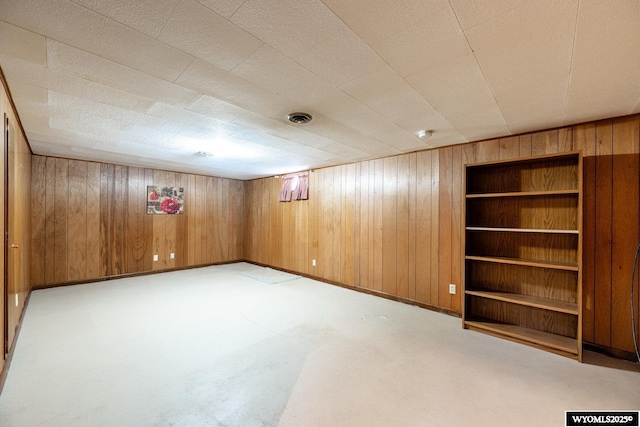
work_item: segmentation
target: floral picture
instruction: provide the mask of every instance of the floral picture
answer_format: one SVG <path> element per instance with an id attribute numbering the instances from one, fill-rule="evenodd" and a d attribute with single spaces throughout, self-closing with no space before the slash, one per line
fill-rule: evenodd
<path id="1" fill-rule="evenodd" d="M 180 187 L 170 187 L 148 186 L 147 189 L 147 214 L 183 214 L 183 195 L 184 189 Z"/>

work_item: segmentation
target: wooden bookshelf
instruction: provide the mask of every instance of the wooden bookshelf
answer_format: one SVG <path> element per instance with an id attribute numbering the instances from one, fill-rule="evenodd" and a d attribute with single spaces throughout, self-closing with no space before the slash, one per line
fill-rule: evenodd
<path id="1" fill-rule="evenodd" d="M 582 158 L 579 151 L 560 155 L 548 155 L 505 161 L 471 164 L 466 166 L 465 175 L 466 200 L 465 205 L 465 257 L 463 323 L 464 327 L 582 360 L 582 265 Z"/>

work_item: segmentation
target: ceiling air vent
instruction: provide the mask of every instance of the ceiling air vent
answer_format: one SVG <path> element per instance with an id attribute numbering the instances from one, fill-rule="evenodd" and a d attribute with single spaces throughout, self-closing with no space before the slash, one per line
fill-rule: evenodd
<path id="1" fill-rule="evenodd" d="M 309 122 L 312 120 L 312 116 L 310 114 L 302 112 L 294 112 L 289 114 L 288 115 L 287 117 L 290 122 L 297 124 L 304 124 Z"/>

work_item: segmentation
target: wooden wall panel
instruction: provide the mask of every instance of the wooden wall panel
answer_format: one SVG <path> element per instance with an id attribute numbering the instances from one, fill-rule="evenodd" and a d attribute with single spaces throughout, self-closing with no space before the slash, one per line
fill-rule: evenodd
<path id="1" fill-rule="evenodd" d="M 612 252 L 611 305 L 611 347 L 633 349 L 632 334 L 620 334 L 615 331 L 628 330 L 632 320 L 630 310 L 618 309 L 629 305 L 631 277 L 634 253 L 639 242 L 637 232 L 639 221 L 640 161 L 639 157 L 640 149 L 640 127 L 637 117 L 628 117 L 614 120 L 612 137 L 613 145 L 613 174 L 612 237 L 613 243 Z M 637 295 L 637 285 L 635 295 Z"/>
<path id="2" fill-rule="evenodd" d="M 583 340 L 594 343 L 595 313 L 595 274 L 596 220 L 595 216 L 596 198 L 595 176 L 596 166 L 596 127 L 594 123 L 576 126 L 574 132 L 575 138 L 574 145 L 576 150 L 581 150 L 583 154 L 583 213 L 583 269 L 582 273 L 583 287 Z"/>
<path id="3" fill-rule="evenodd" d="M 282 209 L 276 199 L 278 189 L 265 183 L 273 179 L 254 180 L 247 183 L 246 210 L 248 216 L 245 243 L 246 258 L 282 268 L 298 265 L 294 270 L 332 281 L 381 292 L 460 313 L 463 276 L 463 249 L 464 237 L 462 220 L 464 164 L 579 150 L 584 154 L 583 273 L 584 341 L 632 352 L 628 302 L 631 248 L 638 240 L 640 191 L 638 184 L 640 177 L 639 163 L 640 115 L 604 121 L 426 151 L 317 170 L 311 173 L 310 201 L 288 203 L 282 220 L 271 221 L 269 216 Z M 267 248 L 255 241 L 258 237 L 272 240 L 278 233 L 288 233 L 295 217 L 295 230 L 308 229 L 309 243 L 300 245 L 296 239 L 282 238 L 280 242 Z M 294 263 L 290 260 L 291 254 L 286 246 L 291 246 L 298 253 L 307 253 Z M 264 251 L 286 253 L 284 259 L 270 258 Z M 449 295 L 448 283 L 458 284 L 458 294 Z M 318 266 L 305 269 L 316 258 Z"/>
<path id="4" fill-rule="evenodd" d="M 46 166 L 46 158 L 42 157 L 34 157 L 32 163 L 32 177 L 31 206 L 40 206 L 40 209 L 31 209 L 31 249 L 34 256 L 31 257 L 31 282 L 35 285 L 42 285 L 45 281 L 45 269 L 44 265 L 45 259 L 45 240 L 46 214 L 45 204 L 46 196 L 46 182 L 45 178 Z"/>
<path id="5" fill-rule="evenodd" d="M 245 183 L 240 181 L 125 166 L 38 156 L 33 156 L 30 175 L 31 185 L 32 223 L 38 221 L 41 225 L 33 229 L 31 240 L 37 250 L 31 251 L 32 287 L 42 287 L 118 275 L 186 267 L 242 259 L 243 254 L 244 206 Z M 147 185 L 184 187 L 185 213 L 181 215 L 146 215 Z M 158 262 L 153 261 L 153 254 L 158 254 Z M 169 257 L 173 251 L 175 258 Z"/>
<path id="6" fill-rule="evenodd" d="M 68 274 L 67 254 L 68 240 L 68 219 L 67 215 L 68 209 L 68 171 L 69 161 L 65 159 L 55 159 L 55 166 L 54 212 L 55 218 L 54 225 L 55 229 L 54 234 L 54 257 L 55 261 L 53 269 L 54 280 L 59 281 L 65 280 Z"/>
<path id="7" fill-rule="evenodd" d="M 595 269 L 595 309 L 596 319 L 610 319 L 606 322 L 596 321 L 594 343 L 605 346 L 611 346 L 611 295 L 612 243 L 613 172 L 612 121 L 604 121 L 596 124 L 596 197 L 595 216 L 596 220 Z"/>
<path id="8" fill-rule="evenodd" d="M 383 188 L 382 211 L 382 292 L 393 295 L 397 295 L 397 253 L 398 249 L 397 234 L 397 204 L 398 182 L 398 157 L 388 157 L 383 160 Z"/>
<path id="9" fill-rule="evenodd" d="M 79 161 L 69 161 L 68 176 L 68 184 L 69 188 L 68 195 L 68 209 L 67 213 L 68 231 L 68 266 L 67 277 L 71 280 L 81 280 L 86 278 L 86 266 L 87 262 L 86 257 L 87 252 L 86 217 L 86 197 L 87 175 L 87 163 Z"/>

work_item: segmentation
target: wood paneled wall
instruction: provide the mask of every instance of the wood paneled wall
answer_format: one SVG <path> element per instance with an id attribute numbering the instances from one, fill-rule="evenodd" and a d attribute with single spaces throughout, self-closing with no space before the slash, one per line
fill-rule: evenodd
<path id="1" fill-rule="evenodd" d="M 8 349 L 13 345 L 20 318 L 25 307 L 25 303 L 30 291 L 30 271 L 29 266 L 30 244 L 30 221 L 28 220 L 30 211 L 30 187 L 31 151 L 21 126 L 17 113 L 11 100 L 9 90 L 3 73 L 0 68 L 0 119 L 4 120 L 5 113 L 9 121 L 9 152 L 5 152 L 4 135 L 4 122 L 0 149 L 3 159 L 7 156 L 9 162 L 7 190 L 9 194 L 5 193 L 5 162 L 0 160 L 0 188 L 4 195 L 0 207 L 0 227 L 4 227 L 5 218 L 4 203 L 8 201 L 9 214 L 8 218 L 9 244 L 15 246 L 7 256 L 7 272 L 4 268 L 5 245 L 0 243 L 0 336 L 2 340 L 0 344 L 0 349 L 4 349 L 5 331 L 6 327 Z M 7 309 L 5 325 L 4 279 L 7 275 Z M 0 358 L 0 369 L 4 373 L 0 378 L 0 388 L 5 374 L 4 365 L 4 351 Z"/>
<path id="2" fill-rule="evenodd" d="M 350 286 L 368 289 L 456 312 L 461 311 L 462 245 L 463 172 L 465 163 L 524 157 L 541 154 L 582 150 L 584 157 L 584 224 L 583 263 L 584 341 L 613 349 L 633 351 L 629 301 L 633 255 L 640 238 L 639 182 L 640 178 L 640 116 L 636 115 L 512 137 L 496 139 L 317 170 L 311 173 L 309 201 L 277 202 L 280 181 L 271 177 L 247 182 L 246 208 L 245 255 L 248 260 L 309 275 Z M 459 293 L 450 296 L 448 289 L 450 282 L 458 285 Z M 636 281 L 636 310 L 640 303 Z"/>
<path id="3" fill-rule="evenodd" d="M 32 231 L 31 283 L 35 288 L 127 274 L 211 264 L 243 259 L 244 201 L 244 182 L 213 177 L 42 156 L 32 156 Z M 184 187 L 184 215 L 146 215 L 146 188 L 150 185 Z M 159 261 L 153 262 L 153 254 L 158 254 Z M 176 258 L 170 259 L 170 253 L 174 253 Z"/>

